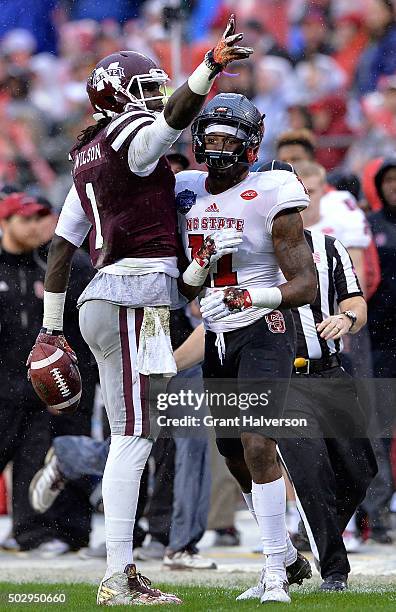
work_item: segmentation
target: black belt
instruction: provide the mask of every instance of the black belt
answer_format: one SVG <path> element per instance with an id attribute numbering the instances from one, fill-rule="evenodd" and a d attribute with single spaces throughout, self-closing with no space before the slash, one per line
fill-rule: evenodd
<path id="1" fill-rule="evenodd" d="M 308 375 L 313 373 L 317 373 L 325 370 L 337 367 L 341 365 L 341 357 L 337 354 L 333 354 L 328 357 L 323 358 L 319 359 L 308 359 L 301 357 L 297 357 L 294 362 L 294 374 L 303 374 Z"/>

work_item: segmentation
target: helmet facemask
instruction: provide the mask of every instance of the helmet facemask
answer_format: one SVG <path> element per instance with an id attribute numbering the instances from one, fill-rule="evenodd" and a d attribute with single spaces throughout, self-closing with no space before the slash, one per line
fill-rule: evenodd
<path id="1" fill-rule="evenodd" d="M 221 170 L 225 170 L 236 164 L 242 164 L 249 166 L 255 161 L 257 152 L 261 139 L 257 133 L 253 126 L 243 121 L 237 121 L 227 124 L 221 122 L 198 117 L 195 121 L 192 127 L 193 145 L 193 152 L 198 163 L 204 163 L 210 168 Z M 225 139 L 220 150 L 207 149 L 205 145 L 205 136 L 216 131 L 220 132 L 225 132 L 236 138 L 240 137 L 240 145 L 237 151 L 228 151 L 224 150 L 226 143 Z"/>
<path id="2" fill-rule="evenodd" d="M 147 102 L 161 100 L 166 103 L 168 99 L 167 89 L 166 84 L 169 79 L 168 75 L 161 69 L 157 68 L 153 68 L 146 74 L 134 75 L 130 80 L 126 88 L 120 91 L 128 98 L 133 106 L 138 106 L 146 111 L 151 112 L 147 107 Z M 147 83 L 154 83 L 158 84 L 161 94 L 160 95 L 144 97 L 143 85 Z M 132 88 L 137 88 L 139 95 L 135 96 L 131 91 Z"/>
<path id="3" fill-rule="evenodd" d="M 113 117 L 126 110 L 126 106 L 137 107 L 149 112 L 154 112 L 147 108 L 147 102 L 151 101 L 162 100 L 166 101 L 168 97 L 165 84 L 169 80 L 168 76 L 162 69 L 156 68 L 150 68 L 147 73 L 133 75 L 128 82 L 125 76 L 125 69 L 118 62 L 113 62 L 106 68 L 100 66 L 93 71 L 90 82 L 88 84 L 88 94 L 90 89 L 102 92 L 102 98 L 94 97 L 94 99 L 90 98 L 92 105 L 99 115 Z M 154 83 L 165 90 L 159 95 L 145 97 L 143 89 L 145 83 Z M 101 104 L 103 98 L 106 104 Z"/>

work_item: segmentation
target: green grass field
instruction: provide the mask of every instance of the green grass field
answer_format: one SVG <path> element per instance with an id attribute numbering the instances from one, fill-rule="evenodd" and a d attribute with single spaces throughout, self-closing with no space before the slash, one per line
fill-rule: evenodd
<path id="1" fill-rule="evenodd" d="M 0 612 L 11 610 L 50 611 L 60 610 L 65 611 L 82 611 L 87 612 L 99 609 L 95 604 L 96 590 L 95 586 L 87 584 L 49 584 L 29 583 L 19 584 L 2 582 L 0 586 Z M 358 612 L 391 610 L 396 611 L 396 585 L 393 589 L 389 584 L 383 587 L 377 587 L 375 592 L 350 591 L 346 593 L 322 594 L 308 589 L 292 591 L 292 604 L 288 606 L 279 604 L 266 605 L 264 610 L 268 611 L 285 609 L 290 610 L 320 610 L 337 612 L 338 610 L 346 612 L 354 611 Z M 158 585 L 164 590 L 175 592 L 184 599 L 184 604 L 177 609 L 187 612 L 221 612 L 231 610 L 254 610 L 261 607 L 258 601 L 242 602 L 236 602 L 235 598 L 241 590 L 192 586 Z M 66 603 L 9 603 L 9 594 L 49 594 L 53 597 L 57 594 L 65 594 Z M 159 606 L 162 611 L 175 610 L 175 606 Z M 122 606 L 116 607 L 120 609 L 126 609 Z"/>

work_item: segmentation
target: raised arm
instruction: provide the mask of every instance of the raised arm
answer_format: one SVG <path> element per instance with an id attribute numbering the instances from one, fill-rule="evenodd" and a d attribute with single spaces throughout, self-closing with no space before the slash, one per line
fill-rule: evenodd
<path id="1" fill-rule="evenodd" d="M 237 43 L 243 39 L 243 33 L 236 34 L 235 16 L 231 15 L 223 35 L 214 48 L 206 53 L 204 60 L 191 75 L 186 83 L 176 90 L 169 99 L 164 111 L 164 117 L 169 126 L 177 130 L 182 130 L 187 127 L 199 112 L 214 81 L 214 77 L 222 71 L 230 62 L 247 58 L 254 51 L 250 48 L 238 46 Z"/>
<path id="2" fill-rule="evenodd" d="M 254 51 L 249 48 L 239 46 L 235 44 L 242 40 L 244 34 L 235 34 L 235 16 L 231 15 L 224 34 L 215 47 L 206 54 L 203 62 L 199 65 L 186 82 L 175 91 L 169 99 L 163 112 L 148 125 L 142 127 L 130 144 L 128 153 L 129 165 L 132 171 L 138 174 L 148 175 L 153 171 L 159 158 L 166 153 L 179 136 L 182 130 L 186 128 L 199 113 L 214 82 L 215 76 L 221 72 L 230 62 L 247 58 Z"/>

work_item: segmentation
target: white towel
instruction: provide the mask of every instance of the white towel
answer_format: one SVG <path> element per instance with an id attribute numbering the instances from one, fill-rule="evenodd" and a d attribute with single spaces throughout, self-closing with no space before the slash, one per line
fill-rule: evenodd
<path id="1" fill-rule="evenodd" d="M 139 372 L 144 375 L 160 374 L 169 378 L 177 374 L 177 367 L 173 355 L 170 337 L 170 329 L 169 325 L 170 317 L 170 310 L 168 306 L 160 306 L 158 307 L 145 307 L 142 325 L 140 332 L 138 355 L 137 356 L 137 367 Z"/>

